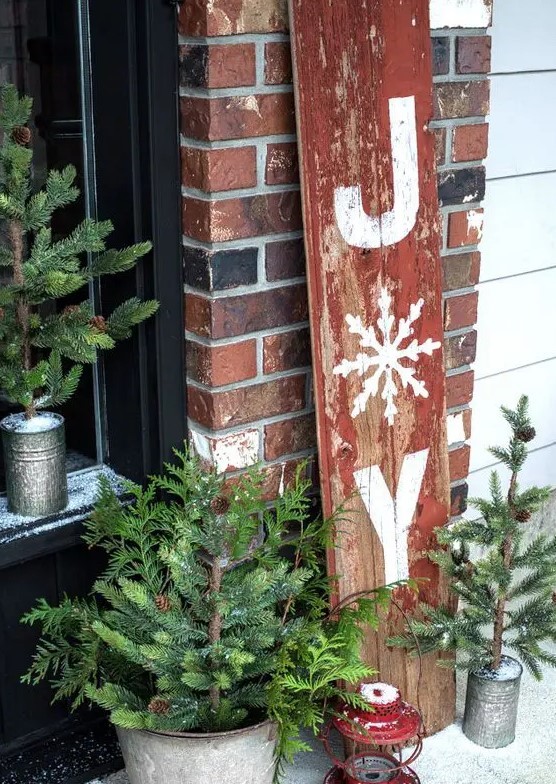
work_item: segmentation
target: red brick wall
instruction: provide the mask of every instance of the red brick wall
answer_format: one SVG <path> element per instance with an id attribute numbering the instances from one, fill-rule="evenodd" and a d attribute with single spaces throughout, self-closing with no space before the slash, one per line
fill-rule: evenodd
<path id="1" fill-rule="evenodd" d="M 475 288 L 479 278 L 480 258 L 478 247 L 482 232 L 483 211 L 480 207 L 485 188 L 485 170 L 482 163 L 487 154 L 488 126 L 485 120 L 489 107 L 490 37 L 483 31 L 450 30 L 432 32 L 433 47 L 435 114 L 431 125 L 437 136 L 437 159 L 440 202 L 444 220 L 442 256 L 444 289 L 444 315 L 447 385 L 448 428 L 452 487 L 452 514 L 460 514 L 466 508 L 470 450 L 467 442 L 471 431 L 471 411 L 469 407 L 473 393 L 473 373 L 469 366 L 475 360 L 478 294 Z"/>
<path id="2" fill-rule="evenodd" d="M 184 258 L 189 414 L 191 437 L 198 450 L 225 470 L 237 470 L 258 459 L 269 467 L 269 494 L 277 491 L 284 469 L 315 450 L 315 432 L 311 392 L 310 353 L 290 57 L 285 0 L 195 0 L 182 6 L 180 32 Z M 469 367 L 475 356 L 477 297 L 481 211 L 477 209 L 484 195 L 485 174 L 481 161 L 486 156 L 490 38 L 475 31 L 451 30 L 432 32 L 436 113 L 432 125 L 437 137 L 439 192 L 444 220 L 443 260 L 450 452 L 454 514 L 461 513 L 466 500 L 470 434 L 473 375 Z"/>

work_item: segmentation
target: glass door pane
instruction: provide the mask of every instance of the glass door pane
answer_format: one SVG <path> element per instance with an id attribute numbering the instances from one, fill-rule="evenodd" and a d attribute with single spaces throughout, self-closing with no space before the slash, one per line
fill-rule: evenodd
<path id="1" fill-rule="evenodd" d="M 71 164 L 76 168 L 81 196 L 73 205 L 54 215 L 52 227 L 54 236 L 66 236 L 85 216 L 96 217 L 96 207 L 93 144 L 93 131 L 89 59 L 88 10 L 86 0 L 0 0 L 0 82 L 12 82 L 35 100 L 31 125 L 33 131 L 34 175 L 38 187 L 45 181 L 48 170 Z M 68 457 L 68 471 L 79 470 L 103 461 L 104 451 L 104 409 L 102 397 L 101 368 L 86 367 L 77 394 L 61 411 L 66 418 Z M 82 290 L 60 302 L 49 304 L 51 310 L 60 310 L 86 298 L 88 291 Z M 96 299 L 97 292 L 91 290 L 90 294 Z"/>

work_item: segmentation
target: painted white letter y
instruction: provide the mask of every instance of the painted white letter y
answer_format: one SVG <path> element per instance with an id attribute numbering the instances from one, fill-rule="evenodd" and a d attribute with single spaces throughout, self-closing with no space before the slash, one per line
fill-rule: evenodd
<path id="1" fill-rule="evenodd" d="M 354 478 L 372 522 L 383 546 L 385 569 L 385 583 L 390 583 L 407 578 L 409 574 L 408 551 L 408 532 L 414 515 L 422 484 L 428 459 L 429 449 L 404 456 L 396 494 L 395 503 L 380 468 L 376 465 L 354 472 Z"/>

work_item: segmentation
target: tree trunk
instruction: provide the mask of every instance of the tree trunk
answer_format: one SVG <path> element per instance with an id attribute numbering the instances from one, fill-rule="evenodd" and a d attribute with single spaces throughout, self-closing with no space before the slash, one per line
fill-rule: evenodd
<path id="1" fill-rule="evenodd" d="M 23 270 L 23 244 L 24 234 L 21 221 L 13 219 L 9 221 L 8 227 L 8 231 L 13 257 L 13 283 L 19 286 L 23 286 L 25 282 Z M 18 323 L 20 327 L 22 339 L 21 358 L 23 368 L 28 371 L 31 367 L 31 347 L 29 337 L 29 328 L 30 306 L 24 299 L 18 297 L 18 303 L 16 307 L 16 315 Z M 26 407 L 26 417 L 30 418 L 35 415 L 36 411 L 35 406 L 32 404 Z"/>
<path id="2" fill-rule="evenodd" d="M 221 637 L 222 621 L 221 614 L 215 606 L 209 624 L 208 634 L 209 636 L 209 641 L 211 645 L 219 641 Z M 216 556 L 215 557 L 211 568 L 210 591 L 213 596 L 217 595 L 220 591 L 222 579 L 222 569 Z M 220 701 L 220 688 L 214 685 L 210 687 L 209 692 L 212 707 L 215 711 L 218 709 Z"/>
<path id="3" fill-rule="evenodd" d="M 502 594 L 499 599 L 496 607 L 493 638 L 493 670 L 497 670 L 501 663 L 505 613 L 507 601 L 507 594 Z M 505 569 L 508 571 L 511 567 L 513 543 L 513 537 L 509 534 L 504 541 L 502 548 L 503 561 Z M 514 499 L 517 480 L 517 473 L 514 471 L 511 478 L 508 494 L 508 502 L 510 514 L 513 514 L 514 506 Z"/>

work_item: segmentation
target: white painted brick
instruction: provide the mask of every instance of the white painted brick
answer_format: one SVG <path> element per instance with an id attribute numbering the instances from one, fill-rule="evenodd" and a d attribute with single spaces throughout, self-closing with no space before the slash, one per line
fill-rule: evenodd
<path id="1" fill-rule="evenodd" d="M 192 428 L 190 434 L 193 447 L 198 456 L 212 465 L 218 473 L 243 469 L 258 462 L 259 454 L 260 432 L 254 429 L 217 436 L 208 435 Z"/>
<path id="2" fill-rule="evenodd" d="M 464 416 L 463 411 L 452 415 L 448 415 L 447 420 L 447 425 L 448 445 L 451 446 L 465 441 L 466 439 L 464 421 Z"/>
<path id="3" fill-rule="evenodd" d="M 492 11 L 492 4 L 490 0 L 430 0 L 430 13 L 431 29 L 452 28 L 485 28 L 491 25 Z"/>

